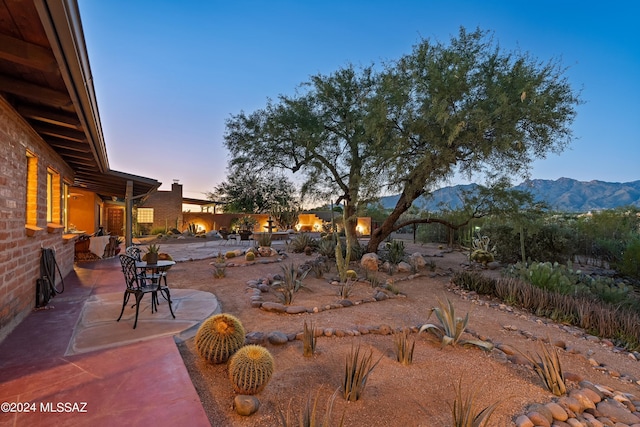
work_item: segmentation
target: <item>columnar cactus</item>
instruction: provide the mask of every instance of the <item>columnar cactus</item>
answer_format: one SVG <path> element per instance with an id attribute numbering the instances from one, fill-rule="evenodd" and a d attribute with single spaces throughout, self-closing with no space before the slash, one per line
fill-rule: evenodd
<path id="1" fill-rule="evenodd" d="M 211 363 L 217 364 L 226 362 L 238 349 L 244 345 L 245 337 L 245 331 L 239 319 L 229 314 L 222 313 L 213 316 L 207 319 L 200 327 L 195 338 L 195 345 L 197 350 L 200 355 Z"/>
<path id="2" fill-rule="evenodd" d="M 235 391 L 241 394 L 253 395 L 262 391 L 269 381 L 274 369 L 274 359 L 267 349 L 258 345 L 247 345 L 238 350 L 231 358 L 229 365 L 229 377 Z"/>

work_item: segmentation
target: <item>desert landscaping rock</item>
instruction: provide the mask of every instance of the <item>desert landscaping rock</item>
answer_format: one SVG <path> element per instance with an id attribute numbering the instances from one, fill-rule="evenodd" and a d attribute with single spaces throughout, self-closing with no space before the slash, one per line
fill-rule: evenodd
<path id="1" fill-rule="evenodd" d="M 271 384 L 259 395 L 262 404 L 258 413 L 242 422 L 245 427 L 272 425 L 277 418 L 276 408 L 294 398 L 293 405 L 303 404 L 305 395 L 315 393 L 315 387 L 324 387 L 321 402 L 329 397 L 336 381 L 334 373 L 344 369 L 344 356 L 355 343 L 363 345 L 363 351 L 374 350 L 374 359 L 383 356 L 371 377 L 370 387 L 361 403 L 346 406 L 340 398 L 336 399 L 334 413 L 346 409 L 347 425 L 381 427 L 392 425 L 399 417 L 403 425 L 450 425 L 448 406 L 451 402 L 451 377 L 446 373 L 455 371 L 483 382 L 481 407 L 503 399 L 495 414 L 493 426 L 511 425 L 534 426 L 515 422 L 528 419 L 525 414 L 533 412 L 533 404 L 544 405 L 553 415 L 558 406 L 566 413 L 567 419 L 554 415 L 555 426 L 578 425 L 583 426 L 614 425 L 599 420 L 598 409 L 583 410 L 576 400 L 576 412 L 564 407 L 561 399 L 574 400 L 568 397 L 556 398 L 546 391 L 529 365 L 515 365 L 506 361 L 505 353 L 499 350 L 487 353 L 471 348 L 449 346 L 442 349 L 429 333 L 415 334 L 416 352 L 413 362 L 421 367 L 401 368 L 392 357 L 393 339 L 389 335 L 408 326 L 414 328 L 426 322 L 437 322 L 433 316 L 427 321 L 428 310 L 438 298 L 452 300 L 460 316 L 470 313 L 470 329 L 472 337 L 481 336 L 533 355 L 543 340 L 553 344 L 560 340 L 566 342 L 566 350 L 558 346 L 568 379 L 569 392 L 579 387 L 578 382 L 587 378 L 613 395 L 627 396 L 630 403 L 638 400 L 631 395 L 640 388 L 633 378 L 640 375 L 635 354 L 613 346 L 606 340 L 587 338 L 585 332 L 574 327 L 560 325 L 489 298 L 471 294 L 463 295 L 448 281 L 454 271 L 460 271 L 463 261 L 450 262 L 449 257 L 459 255 L 454 251 L 439 259 L 432 278 L 426 270 L 417 275 L 376 273 L 384 284 L 388 278 L 403 295 L 400 300 L 393 295 L 385 301 L 375 302 L 373 290 L 367 282 L 363 284 L 370 295 L 353 299 L 354 306 L 344 307 L 333 291 L 325 293 L 333 296 L 333 301 L 315 300 L 322 292 L 299 292 L 295 306 L 306 307 L 304 312 L 293 314 L 251 309 L 250 305 L 252 293 L 244 293 L 244 285 L 250 277 L 263 277 L 279 272 L 279 267 L 255 265 L 240 269 L 227 270 L 227 277 L 214 280 L 203 273 L 202 289 L 216 293 L 224 309 L 239 316 L 246 328 L 246 343 L 254 340 L 267 346 L 276 359 L 276 369 Z M 220 366 L 216 372 L 208 371 L 200 388 L 214 400 L 209 411 L 222 413 L 221 417 L 211 418 L 224 425 L 240 425 L 237 414 L 224 414 L 234 396 L 226 387 L 225 373 Z M 314 321 L 321 334 L 318 343 L 319 352 L 308 360 L 302 357 L 301 334 L 303 320 Z M 283 332 L 292 343 L 285 345 L 273 345 L 266 338 L 273 331 Z M 419 380 L 433 385 L 427 395 L 411 384 Z M 418 395 L 427 412 L 412 404 L 406 392 Z M 190 269 L 181 283 L 191 288 L 196 281 Z M 327 279 L 316 280 L 310 273 L 305 282 L 329 287 Z M 264 292 L 264 302 L 274 303 L 276 298 L 273 292 Z M 171 282 L 174 287 L 182 281 L 172 268 Z M 292 254 L 290 258 L 297 264 L 306 260 L 304 256 Z M 597 369 L 587 363 L 587 356 L 598 362 Z M 411 382 L 402 373 L 411 369 Z M 483 269 L 484 274 L 499 274 Z M 508 330 L 499 325 L 512 325 Z M 180 271 L 180 262 L 175 270 Z"/>
<path id="2" fill-rule="evenodd" d="M 265 302 L 261 305 L 261 309 L 272 312 L 281 313 L 285 313 L 287 308 L 286 306 L 280 303 L 272 302 Z"/>
<path id="3" fill-rule="evenodd" d="M 248 395 L 237 395 L 234 399 L 234 407 L 236 411 L 239 415 L 245 416 L 249 416 L 255 413 L 259 409 L 260 403 L 259 399 L 257 397 Z"/>
<path id="4" fill-rule="evenodd" d="M 370 271 L 378 271 L 379 267 L 379 256 L 375 253 L 368 253 L 363 255 L 361 259 L 360 264 L 365 270 Z"/>
<path id="5" fill-rule="evenodd" d="M 281 345 L 286 344 L 289 340 L 287 335 L 283 333 L 278 331 L 274 331 L 274 332 L 269 333 L 267 338 L 268 338 L 269 343 L 276 345 Z"/>
<path id="6" fill-rule="evenodd" d="M 627 407 L 620 403 L 612 399 L 606 399 L 596 404 L 597 411 L 603 416 L 615 423 L 621 423 L 629 425 L 638 424 L 640 423 L 640 417 L 631 413 Z"/>
<path id="7" fill-rule="evenodd" d="M 309 310 L 306 307 L 302 306 L 288 306 L 285 311 L 286 311 L 287 314 L 296 314 L 305 313 Z"/>

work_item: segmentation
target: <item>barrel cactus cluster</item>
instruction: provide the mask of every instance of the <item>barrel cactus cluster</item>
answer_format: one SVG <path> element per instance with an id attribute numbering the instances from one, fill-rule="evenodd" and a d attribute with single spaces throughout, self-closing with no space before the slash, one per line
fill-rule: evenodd
<path id="1" fill-rule="evenodd" d="M 267 349 L 258 345 L 246 345 L 237 351 L 231 358 L 229 364 L 229 377 L 235 391 L 244 395 L 252 395 L 261 392 L 269 381 L 274 370 L 274 359 Z"/>
<path id="2" fill-rule="evenodd" d="M 222 313 L 213 316 L 204 321 L 197 333 L 195 339 L 195 345 L 198 352 L 202 357 L 211 363 L 216 364 L 224 363 L 239 349 L 244 345 L 245 337 L 245 330 L 239 319 L 229 314 Z"/>

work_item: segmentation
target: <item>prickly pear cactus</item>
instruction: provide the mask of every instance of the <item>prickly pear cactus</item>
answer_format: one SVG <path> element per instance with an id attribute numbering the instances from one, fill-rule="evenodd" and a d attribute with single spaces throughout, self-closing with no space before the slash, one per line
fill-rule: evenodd
<path id="1" fill-rule="evenodd" d="M 232 357 L 229 364 L 229 377 L 235 391 L 241 394 L 253 395 L 262 391 L 269 381 L 274 369 L 274 359 L 267 349 L 258 345 L 247 345 L 238 350 Z"/>
<path id="2" fill-rule="evenodd" d="M 195 338 L 195 345 L 198 352 L 202 357 L 212 363 L 217 364 L 226 362 L 236 351 L 244 345 L 245 337 L 245 331 L 239 319 L 229 314 L 222 313 L 213 316 L 207 319 L 200 327 Z"/>

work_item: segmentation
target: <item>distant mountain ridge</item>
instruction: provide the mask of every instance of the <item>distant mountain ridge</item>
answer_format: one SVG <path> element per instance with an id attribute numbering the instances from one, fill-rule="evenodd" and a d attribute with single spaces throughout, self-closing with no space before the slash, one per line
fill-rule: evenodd
<path id="1" fill-rule="evenodd" d="M 520 190 L 532 192 L 535 200 L 546 202 L 553 210 L 567 212 L 586 212 L 596 210 L 611 209 L 624 206 L 633 206 L 640 207 L 640 180 L 626 183 L 605 182 L 596 180 L 585 182 L 567 178 L 560 178 L 556 180 L 547 180 L 539 179 L 527 180 L 513 188 Z M 461 207 L 461 202 L 459 196 L 461 190 L 472 190 L 478 184 L 468 184 L 445 187 L 434 191 L 430 196 L 418 198 L 413 204 L 420 209 L 432 211 L 438 211 L 441 204 L 453 209 Z M 381 202 L 384 208 L 393 208 L 399 198 L 399 195 L 382 197 Z"/>

